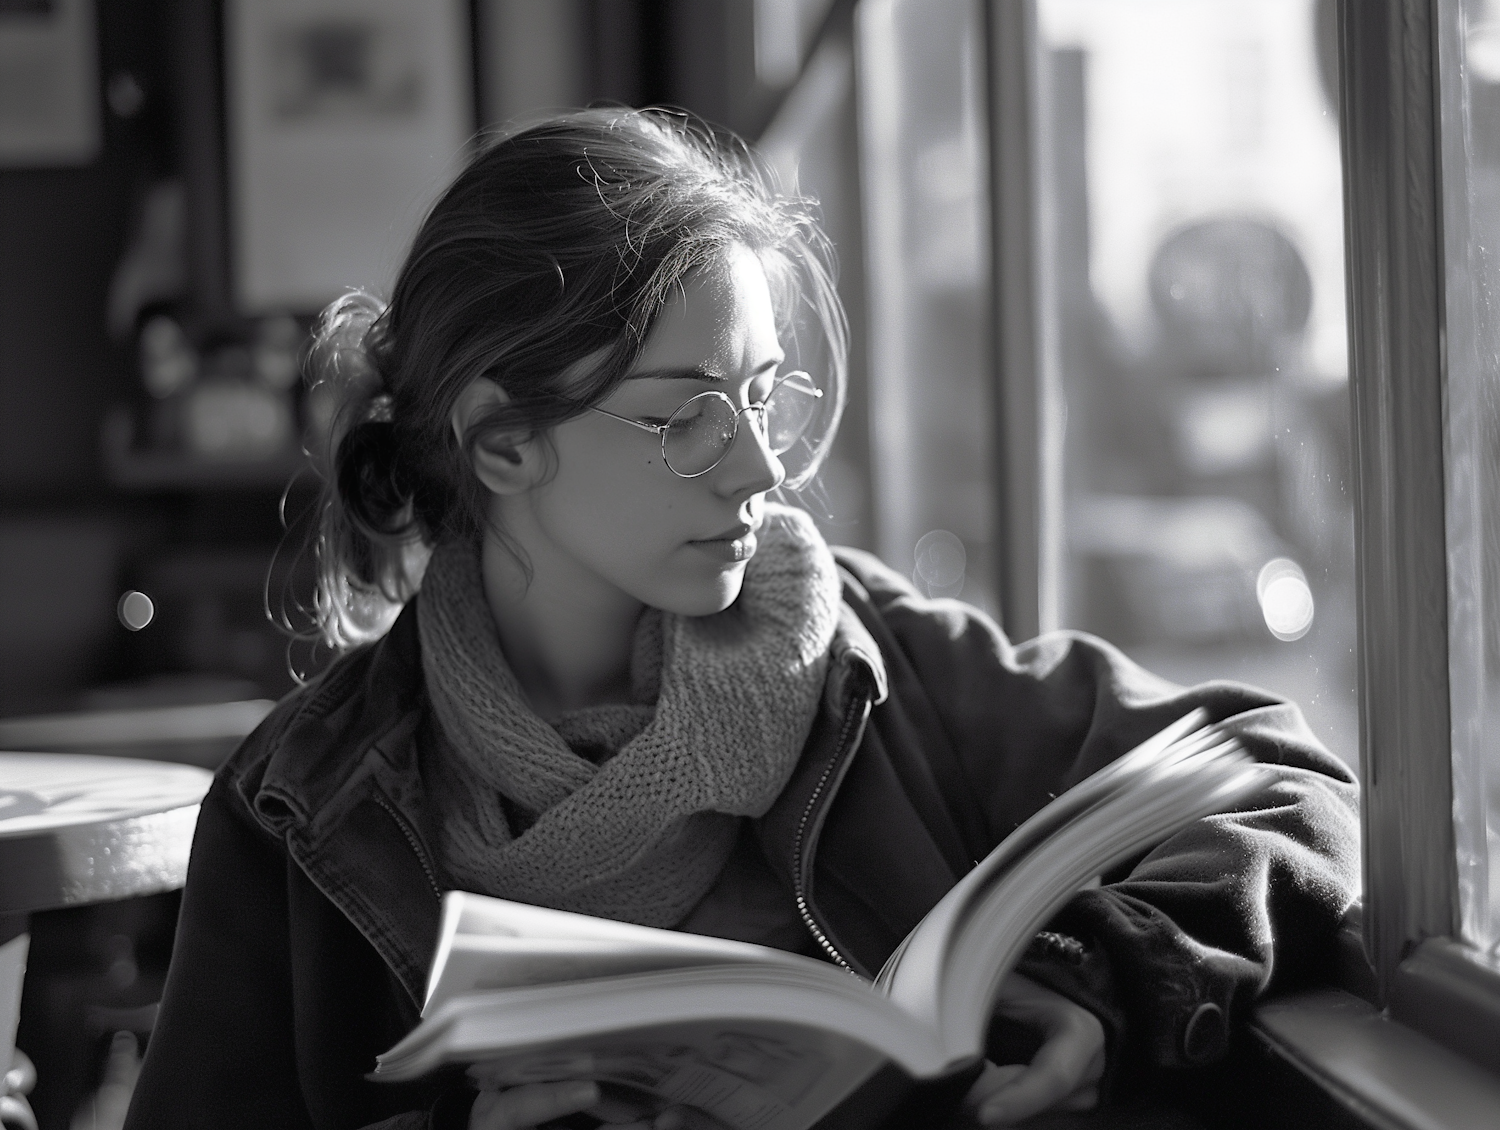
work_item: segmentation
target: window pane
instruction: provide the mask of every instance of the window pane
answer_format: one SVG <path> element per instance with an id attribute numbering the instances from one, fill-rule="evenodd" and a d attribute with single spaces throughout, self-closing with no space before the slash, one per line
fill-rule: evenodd
<path id="1" fill-rule="evenodd" d="M 1464 937 L 1490 951 L 1500 947 L 1500 355 L 1500 103 L 1500 6 L 1490 0 L 1444 0 L 1438 5 L 1441 79 L 1443 213 L 1446 281 L 1447 381 L 1445 406 L 1451 687 L 1455 820 Z"/>
<path id="2" fill-rule="evenodd" d="M 996 417 L 991 399 L 989 269 L 980 10 L 976 3 L 933 4 L 928 0 L 867 0 L 858 9 L 860 133 L 869 298 L 870 421 L 877 543 L 882 558 L 906 572 L 930 595 L 959 596 L 994 611 L 991 573 L 994 502 L 991 438 Z"/>
<path id="3" fill-rule="evenodd" d="M 1225 677 L 1254 683 L 1298 700 L 1317 735 L 1349 762 L 1357 760 L 1353 563 L 1340 161 L 1333 87 L 1332 5 L 1296 0 L 1217 5 L 1191 0 L 1040 0 L 1040 24 L 1047 56 L 1052 193 L 1051 278 L 1066 415 L 1066 572 L 1062 621 L 1113 639 L 1146 666 L 1182 683 Z"/>

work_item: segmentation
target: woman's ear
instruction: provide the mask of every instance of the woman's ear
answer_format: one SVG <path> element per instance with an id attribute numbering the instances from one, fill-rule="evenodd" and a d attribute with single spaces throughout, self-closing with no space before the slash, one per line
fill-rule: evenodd
<path id="1" fill-rule="evenodd" d="M 535 485 L 543 468 L 540 446 L 533 437 L 519 438 L 499 432 L 489 432 L 478 439 L 471 452 L 472 466 L 481 483 L 492 493 L 505 495 L 520 494 Z M 488 378 L 475 378 L 460 395 L 453 409 L 451 421 L 456 439 L 462 445 L 470 427 L 480 422 L 493 408 L 510 403 L 510 397 L 498 383 Z"/>

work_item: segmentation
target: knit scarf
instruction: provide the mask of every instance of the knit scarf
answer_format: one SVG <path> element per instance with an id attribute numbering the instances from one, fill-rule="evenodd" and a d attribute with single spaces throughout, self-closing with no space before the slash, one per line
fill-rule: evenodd
<path id="1" fill-rule="evenodd" d="M 795 766 L 818 709 L 841 594 L 832 555 L 805 513 L 768 505 L 757 552 L 747 564 L 741 593 L 730 609 L 696 618 L 647 609 L 637 630 L 632 668 L 633 702 L 574 711 L 550 724 L 533 712 L 504 657 L 483 590 L 478 550 L 473 544 L 445 543 L 434 552 L 423 579 L 418 610 L 424 676 L 440 732 L 429 776 L 442 817 L 440 837 L 448 877 L 466 889 L 518 901 L 653 926 L 675 926 L 713 885 L 733 847 L 741 817 L 762 815 L 780 793 Z"/>

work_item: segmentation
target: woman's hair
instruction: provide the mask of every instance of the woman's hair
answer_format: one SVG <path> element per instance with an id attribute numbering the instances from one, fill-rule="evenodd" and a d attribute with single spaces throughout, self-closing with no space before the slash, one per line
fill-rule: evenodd
<path id="1" fill-rule="evenodd" d="M 561 114 L 486 143 L 427 214 L 385 305 L 365 292 L 350 293 L 325 310 L 313 340 L 309 369 L 313 400 L 331 417 L 316 537 L 318 584 L 312 612 L 324 641 L 341 649 L 378 635 L 417 587 L 426 549 L 446 538 L 481 536 L 486 520 L 486 493 L 472 470 L 471 453 L 486 435 L 539 436 L 608 396 L 627 376 L 663 306 L 691 271 L 715 263 L 736 243 L 750 247 L 764 265 L 788 366 L 808 369 L 824 390 L 819 418 L 785 459 L 791 491 L 809 484 L 832 440 L 844 401 L 846 328 L 833 284 L 831 248 L 812 217 L 810 202 L 779 193 L 769 169 L 737 138 L 677 112 L 594 109 Z M 459 396 L 478 376 L 493 379 L 508 393 L 508 403 L 495 404 L 456 441 L 450 419 Z"/>

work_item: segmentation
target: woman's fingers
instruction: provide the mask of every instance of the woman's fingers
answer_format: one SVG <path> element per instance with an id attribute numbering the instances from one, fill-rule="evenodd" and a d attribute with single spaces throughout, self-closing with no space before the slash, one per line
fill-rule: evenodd
<path id="1" fill-rule="evenodd" d="M 528 1130 L 548 1121 L 585 1110 L 601 1100 L 598 1085 L 591 1081 L 570 1081 L 565 1082 L 529 1084 L 500 1091 L 480 1091 L 471 1112 L 468 1130 Z"/>
<path id="2" fill-rule="evenodd" d="M 1047 1110 L 1087 1110 L 1096 1105 L 1098 1098 L 1097 1080 L 1102 1073 L 1102 1055 L 1096 1059 L 1081 1048 L 1055 1037 L 1040 1049 L 1031 1064 L 996 1068 L 987 1081 L 982 1074 L 980 1083 L 988 1083 L 981 1095 L 970 1092 L 970 1105 L 982 1126 L 999 1126 L 1021 1121 Z"/>
<path id="3" fill-rule="evenodd" d="M 1098 1083 L 1103 1074 L 1105 1048 L 1103 1026 L 1093 1014 L 1060 995 L 1017 974 L 1006 981 L 997 1005 L 996 1013 L 1029 1025 L 1043 1033 L 1044 1041 L 1029 1065 L 987 1066 L 965 1100 L 979 1122 L 987 1127 L 1017 1122 L 1049 1109 L 1083 1110 L 1092 1108 L 1098 1101 Z"/>
<path id="4" fill-rule="evenodd" d="M 599 1102 L 589 1107 L 587 1113 L 598 1119 L 612 1130 L 680 1130 L 686 1123 L 684 1109 L 678 1106 L 663 1106 L 661 1100 L 652 1100 L 636 1095 L 618 1095 L 605 1092 Z"/>
<path id="5" fill-rule="evenodd" d="M 1057 1070 L 1034 1064 L 1027 1067 L 1013 1080 L 985 1099 L 975 1111 L 977 1121 L 984 1126 L 1001 1126 L 1022 1121 L 1044 1111 L 1062 1108 L 1074 1094 L 1076 1082 Z"/>

